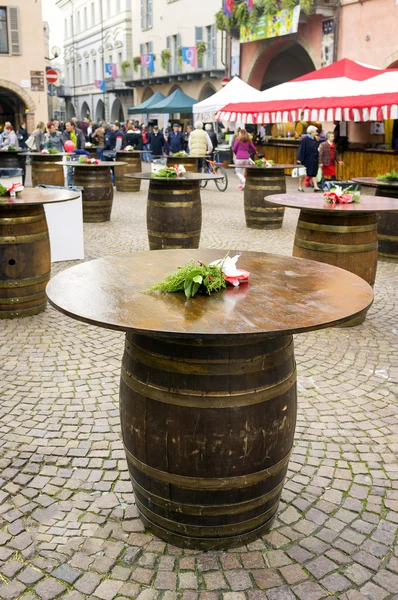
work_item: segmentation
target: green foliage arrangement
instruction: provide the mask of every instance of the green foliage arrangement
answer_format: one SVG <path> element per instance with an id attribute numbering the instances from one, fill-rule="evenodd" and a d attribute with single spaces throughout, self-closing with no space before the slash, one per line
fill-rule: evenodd
<path id="1" fill-rule="evenodd" d="M 394 170 L 392 170 L 392 171 L 388 173 L 383 175 L 379 175 L 377 178 L 378 181 L 387 182 L 398 182 L 398 172 Z"/>
<path id="2" fill-rule="evenodd" d="M 180 267 L 175 271 L 169 275 L 162 281 L 153 285 L 146 291 L 150 292 L 159 291 L 172 293 L 184 291 L 186 298 L 191 298 L 195 296 L 197 292 L 209 294 L 220 291 L 222 289 L 226 288 L 226 282 L 220 266 L 204 264 L 199 261 L 192 260 L 187 265 Z"/>
<path id="3" fill-rule="evenodd" d="M 173 157 L 186 157 L 189 155 L 184 151 L 180 151 L 172 154 Z"/>
<path id="4" fill-rule="evenodd" d="M 269 166 L 274 164 L 274 161 L 272 160 L 268 160 L 258 159 L 254 161 L 256 166 L 259 167 L 264 168 L 268 168 Z"/>
<path id="5" fill-rule="evenodd" d="M 131 65 L 131 63 L 127 60 L 126 60 L 121 63 L 121 67 L 123 76 L 124 78 L 126 76 L 127 70 Z"/>
<path id="6" fill-rule="evenodd" d="M 133 67 L 135 72 L 139 71 L 138 70 L 138 68 L 141 64 L 141 57 L 139 56 L 137 56 L 133 58 Z"/>
<path id="7" fill-rule="evenodd" d="M 161 65 L 164 70 L 167 70 L 169 62 L 170 62 L 172 54 L 170 49 L 163 49 L 161 53 Z"/>
<path id="8" fill-rule="evenodd" d="M 20 151 L 20 148 L 18 148 L 12 145 L 11 145 L 9 146 L 8 146 L 7 150 L 12 152 L 16 152 Z"/>
<path id="9" fill-rule="evenodd" d="M 60 154 L 60 151 L 55 148 L 49 148 L 48 151 L 49 154 Z"/>
<path id="10" fill-rule="evenodd" d="M 152 173 L 151 177 L 154 178 L 165 178 L 172 179 L 177 178 L 178 174 L 176 169 L 173 167 L 164 167 L 156 172 Z"/>
<path id="11" fill-rule="evenodd" d="M 8 195 L 7 188 L 5 187 L 1 184 L 0 185 L 0 197 Z"/>
<path id="12" fill-rule="evenodd" d="M 178 47 L 177 52 L 177 63 L 179 67 L 181 67 L 183 62 L 182 55 L 182 47 Z"/>
<path id="13" fill-rule="evenodd" d="M 200 62 L 203 56 L 207 49 L 206 44 L 205 42 L 201 41 L 196 44 L 198 60 Z"/>

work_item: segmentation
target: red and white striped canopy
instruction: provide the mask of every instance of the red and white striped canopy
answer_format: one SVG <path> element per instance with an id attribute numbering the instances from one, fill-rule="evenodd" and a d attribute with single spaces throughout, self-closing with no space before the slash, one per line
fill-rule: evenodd
<path id="1" fill-rule="evenodd" d="M 228 104 L 217 113 L 218 120 L 223 120 L 255 124 L 299 121 L 303 112 L 305 121 L 378 121 L 386 119 L 398 119 L 398 69 L 377 69 L 345 58 L 333 64 L 286 83 L 265 90 L 261 101 L 247 101 L 243 103 Z"/>

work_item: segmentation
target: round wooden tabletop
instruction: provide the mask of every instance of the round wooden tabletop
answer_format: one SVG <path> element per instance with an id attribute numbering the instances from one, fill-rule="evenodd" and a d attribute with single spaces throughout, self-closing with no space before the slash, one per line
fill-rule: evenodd
<path id="1" fill-rule="evenodd" d="M 372 288 L 361 278 L 347 271 L 326 264 L 284 256 L 261 253 L 231 250 L 230 256 L 241 253 L 237 266 L 251 272 L 249 282 L 236 287 L 231 287 L 210 296 L 197 294 L 194 298 L 186 300 L 184 293 L 142 293 L 153 284 L 160 281 L 171 272 L 193 259 L 207 263 L 225 257 L 226 250 L 167 250 L 133 253 L 102 258 L 67 269 L 54 277 L 47 286 L 48 299 L 55 308 L 75 319 L 109 329 L 177 337 L 208 338 L 239 336 L 254 337 L 259 334 L 273 336 L 310 331 L 342 323 L 363 312 L 373 303 Z"/>
<path id="2" fill-rule="evenodd" d="M 65 152 L 52 153 L 34 152 L 29 152 L 31 151 L 22 153 L 26 156 L 34 157 L 57 158 L 61 156 L 66 156 L 70 154 L 71 153 Z"/>
<path id="3" fill-rule="evenodd" d="M 193 173 L 187 172 L 183 175 L 179 177 L 173 178 L 160 177 L 156 177 L 156 173 L 145 172 L 143 173 L 130 173 L 125 175 L 125 177 L 137 179 L 148 180 L 152 180 L 170 182 L 186 181 L 189 180 L 195 181 L 210 180 L 223 179 L 223 175 L 213 174 Z"/>
<path id="4" fill-rule="evenodd" d="M 297 167 L 297 164 L 273 164 L 272 166 L 268 167 L 258 167 L 257 165 L 253 165 L 250 163 L 246 164 L 248 165 L 241 164 L 243 165 L 229 164 L 228 167 L 233 168 L 239 168 L 252 169 L 257 170 L 266 171 L 274 169 L 292 169 Z"/>
<path id="5" fill-rule="evenodd" d="M 80 192 L 69 189 L 28 188 L 24 188 L 24 190 L 17 194 L 16 198 L 12 198 L 7 196 L 0 197 L 0 208 L 3 206 L 12 206 L 24 204 L 25 205 L 39 205 L 48 203 L 63 202 L 76 199 L 80 197 Z"/>
<path id="6" fill-rule="evenodd" d="M 132 154 L 136 154 L 134 153 L 140 154 L 145 153 L 149 153 L 149 151 L 147 150 L 131 150 L 127 151 L 123 149 L 122 150 L 118 150 L 117 149 L 116 154 L 123 154 L 127 155 Z"/>
<path id="7" fill-rule="evenodd" d="M 270 195 L 266 197 L 267 202 L 280 206 L 315 211 L 343 212 L 348 213 L 362 213 L 388 211 L 398 210 L 398 200 L 393 198 L 369 196 L 361 194 L 359 203 L 343 204 L 337 204 L 328 203 L 322 193 L 312 195 L 304 193 L 297 194 L 282 194 Z"/>
<path id="8" fill-rule="evenodd" d="M 0 155 L 3 154 L 19 154 L 26 153 L 25 151 L 21 149 L 13 150 L 6 150 L 0 149 Z"/>
<path id="9" fill-rule="evenodd" d="M 380 187 L 387 188 L 389 187 L 395 190 L 398 189 L 398 181 L 387 182 L 385 181 L 379 181 L 378 179 L 369 177 L 360 177 L 356 178 L 353 178 L 352 181 L 353 181 L 360 184 L 365 185 L 372 187 Z"/>
<path id="10" fill-rule="evenodd" d="M 93 163 L 81 163 L 77 161 L 65 161 L 67 162 L 63 162 L 55 163 L 63 166 L 82 167 L 88 168 L 108 167 L 123 166 L 127 164 L 128 163 L 117 161 L 118 162 L 108 161 L 101 161 L 97 164 Z"/>

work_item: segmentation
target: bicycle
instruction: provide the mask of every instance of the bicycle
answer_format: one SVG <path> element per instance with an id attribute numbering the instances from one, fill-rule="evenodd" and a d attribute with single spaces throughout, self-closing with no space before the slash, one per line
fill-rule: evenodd
<path id="1" fill-rule="evenodd" d="M 226 170 L 222 167 L 222 163 L 219 162 L 219 154 L 215 152 L 215 160 L 204 158 L 205 163 L 201 166 L 201 172 L 207 174 L 215 174 L 224 176 L 222 179 L 216 179 L 215 183 L 217 187 L 220 192 L 225 192 L 228 186 L 228 178 Z M 202 180 L 199 187 L 204 188 L 207 186 L 208 180 Z"/>

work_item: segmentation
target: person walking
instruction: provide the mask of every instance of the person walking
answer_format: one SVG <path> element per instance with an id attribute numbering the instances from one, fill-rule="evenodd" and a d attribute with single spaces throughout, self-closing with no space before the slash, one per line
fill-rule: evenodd
<path id="1" fill-rule="evenodd" d="M 149 143 L 151 154 L 159 157 L 163 154 L 165 143 L 165 138 L 162 132 L 159 131 L 159 126 L 155 125 L 152 132 L 149 135 Z"/>
<path id="2" fill-rule="evenodd" d="M 20 148 L 24 150 L 28 150 L 26 143 L 25 143 L 29 136 L 28 132 L 27 131 L 26 122 L 23 122 L 20 126 L 17 132 L 18 139 Z"/>
<path id="3" fill-rule="evenodd" d="M 19 144 L 17 135 L 14 130 L 11 124 L 7 124 L 4 128 L 4 132 L 5 134 L 3 138 L 3 140 L 0 145 L 1 149 L 6 150 L 7 150 L 9 146 L 12 146 L 16 148 L 19 148 Z"/>
<path id="4" fill-rule="evenodd" d="M 97 155 L 99 159 L 99 160 L 103 160 L 103 150 L 104 146 L 105 130 L 104 126 L 101 123 L 94 131 L 92 135 L 92 142 L 96 144 L 97 146 Z"/>
<path id="5" fill-rule="evenodd" d="M 145 162 L 151 162 L 151 156 L 149 152 L 150 147 L 149 140 L 149 136 L 148 127 L 144 125 L 142 127 L 142 132 L 143 148 L 146 152 L 145 151 L 141 159 Z"/>
<path id="6" fill-rule="evenodd" d="M 53 148 L 59 151 L 59 152 L 63 152 L 64 147 L 63 143 L 62 134 L 61 132 L 57 130 L 55 122 L 49 122 L 47 125 L 48 133 L 46 142 L 45 147 L 48 149 Z"/>
<path id="7" fill-rule="evenodd" d="M 334 143 L 334 133 L 329 131 L 326 135 L 326 141 L 321 143 L 319 147 L 319 166 L 322 170 L 323 179 L 335 181 L 336 179 L 336 162 L 340 165 L 344 165 L 343 161 L 340 160 L 338 154 L 337 149 Z"/>
<path id="8" fill-rule="evenodd" d="M 184 137 L 184 149 L 187 153 L 189 150 L 189 138 L 193 130 L 193 127 L 190 125 L 188 125 L 185 132 Z"/>
<path id="9" fill-rule="evenodd" d="M 205 130 L 209 136 L 212 143 L 213 150 L 212 151 L 212 158 L 218 145 L 218 141 L 217 136 L 213 129 L 212 125 L 208 123 L 208 124 L 205 125 Z"/>
<path id="10" fill-rule="evenodd" d="M 321 191 L 316 180 L 318 170 L 319 158 L 318 142 L 316 138 L 318 134 L 318 129 L 314 126 L 310 125 L 307 129 L 306 135 L 301 140 L 297 153 L 296 160 L 297 164 L 302 164 L 306 169 L 306 175 L 312 178 L 312 182 L 314 187 L 314 192 L 319 192 Z M 299 184 L 298 191 L 304 192 L 303 183 L 305 175 L 302 175 L 299 179 Z"/>
<path id="11" fill-rule="evenodd" d="M 252 142 L 248 133 L 245 129 L 241 129 L 241 130 L 232 148 L 232 151 L 235 156 L 234 164 L 239 165 L 243 165 L 248 163 L 251 154 L 254 154 L 258 151 Z M 236 169 L 236 173 L 241 183 L 238 187 L 239 190 L 243 190 L 245 186 L 246 180 L 243 168 Z"/>
<path id="12" fill-rule="evenodd" d="M 125 137 L 126 146 L 133 146 L 134 150 L 143 151 L 143 143 L 141 131 L 135 127 L 132 123 L 127 124 L 127 129 Z"/>
<path id="13" fill-rule="evenodd" d="M 44 149 L 46 140 L 45 136 L 46 130 L 45 124 L 44 123 L 40 121 L 37 125 L 32 135 L 33 135 L 35 145 L 32 151 L 35 151 L 40 152 Z"/>
<path id="14" fill-rule="evenodd" d="M 173 125 L 173 130 L 169 134 L 166 140 L 168 143 L 169 151 L 173 154 L 184 150 L 184 137 L 180 129 L 179 124 L 175 123 Z"/>

